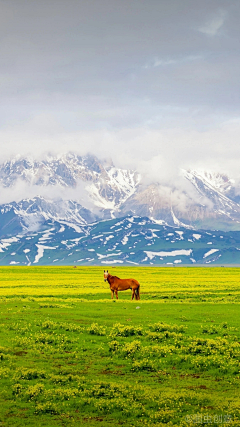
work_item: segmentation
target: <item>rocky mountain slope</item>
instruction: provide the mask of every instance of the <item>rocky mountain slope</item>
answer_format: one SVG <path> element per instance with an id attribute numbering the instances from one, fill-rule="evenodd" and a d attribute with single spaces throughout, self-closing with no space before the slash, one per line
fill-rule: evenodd
<path id="1" fill-rule="evenodd" d="M 49 264 L 84 265 L 110 265 L 119 264 L 148 265 L 221 264 L 240 263 L 240 232 L 238 231 L 240 222 L 240 209 L 237 186 L 233 180 L 224 175 L 209 173 L 202 171 L 181 171 L 182 186 L 168 187 L 156 182 L 146 185 L 138 172 L 116 168 L 111 162 L 104 162 L 91 155 L 83 157 L 73 154 L 56 157 L 49 157 L 44 160 L 22 159 L 13 159 L 0 165 L 0 184 L 3 192 L 7 192 L 11 201 L 0 205 L 0 265 L 45 265 Z M 18 183 L 27 185 L 27 191 L 37 195 L 21 199 L 21 185 L 17 197 L 19 201 L 14 200 Z M 48 196 L 40 196 L 43 190 L 49 192 Z"/>
<path id="2" fill-rule="evenodd" d="M 144 179 L 137 171 L 126 170 L 114 167 L 112 162 L 104 162 L 91 155 L 81 156 L 74 153 L 59 156 L 49 156 L 42 160 L 36 160 L 28 158 L 15 158 L 0 164 L 0 184 L 3 188 L 11 190 L 19 182 L 27 183 L 30 189 L 34 189 L 35 197 L 15 203 L 2 204 L 1 211 L 13 216 L 12 222 L 19 223 L 24 227 L 32 227 L 34 222 L 40 223 L 44 220 L 61 220 L 80 225 L 84 219 L 88 224 L 97 219 L 107 219 L 131 215 L 147 216 L 152 219 L 172 225 L 198 229 L 240 230 L 240 209 L 238 189 L 234 181 L 225 175 L 200 171 L 181 171 L 181 186 L 165 186 L 157 182 L 145 184 Z M 38 197 L 43 188 L 52 190 L 51 197 Z M 63 200 L 59 191 L 61 187 L 68 195 L 67 200 Z M 8 233 L 5 225 L 1 234 Z"/>
<path id="3" fill-rule="evenodd" d="M 135 192 L 140 180 L 140 175 L 136 172 L 113 167 L 112 163 L 104 163 L 99 161 L 96 157 L 89 155 L 84 157 L 71 153 L 56 157 L 49 156 L 43 160 L 35 160 L 28 158 L 18 158 L 12 159 L 0 165 L 0 184 L 4 187 L 13 187 L 19 179 L 33 186 L 55 187 L 72 188 L 78 190 L 78 184 L 83 184 L 86 190 L 85 197 L 88 194 L 91 201 L 103 215 L 110 216 L 111 212 L 115 212 L 125 201 L 129 197 Z M 76 191 L 75 197 L 78 197 L 78 192 Z"/>
<path id="4" fill-rule="evenodd" d="M 98 218 L 92 212 L 85 208 L 75 201 L 55 200 L 47 200 L 42 197 L 36 197 L 32 199 L 25 199 L 18 203 L 14 202 L 0 206 L 0 236 L 11 236 L 20 233 L 25 233 L 42 229 L 46 221 L 53 222 L 57 222 L 64 225 L 65 224 L 76 230 L 81 230 L 81 226 L 96 220 Z"/>

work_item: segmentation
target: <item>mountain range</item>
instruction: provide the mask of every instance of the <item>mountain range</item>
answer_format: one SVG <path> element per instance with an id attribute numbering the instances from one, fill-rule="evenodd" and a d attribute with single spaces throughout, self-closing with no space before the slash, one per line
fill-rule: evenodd
<path id="1" fill-rule="evenodd" d="M 136 216 L 128 216 L 124 218 L 101 221 L 91 224 L 82 224 L 78 226 L 74 226 L 62 221 L 46 221 L 38 231 L 32 231 L 25 233 L 19 233 L 7 238 L 0 238 L 0 265 L 87 265 L 161 265 L 208 264 L 212 263 L 219 264 L 240 263 L 240 232 L 222 232 L 218 231 L 212 232 L 203 231 L 199 232 L 181 227 L 174 227 L 157 224 L 152 220 Z"/>
<path id="2" fill-rule="evenodd" d="M 0 164 L 0 183 L 4 197 L 8 196 L 8 202 L 2 202 L 0 206 L 0 265 L 49 264 L 134 264 L 181 264 L 236 263 L 240 262 L 239 252 L 240 244 L 240 199 L 238 187 L 234 180 L 223 174 L 203 171 L 182 170 L 180 174 L 181 186 L 171 185 L 166 186 L 158 182 L 147 183 L 138 171 L 116 168 L 111 161 L 102 161 L 91 155 L 81 156 L 74 153 L 58 156 L 49 156 L 41 160 L 17 157 Z M 24 192 L 32 196 L 24 198 Z"/>

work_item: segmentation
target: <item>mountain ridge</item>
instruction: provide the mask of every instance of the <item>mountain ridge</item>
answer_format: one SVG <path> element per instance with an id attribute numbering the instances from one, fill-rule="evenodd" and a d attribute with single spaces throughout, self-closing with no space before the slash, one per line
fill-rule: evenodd
<path id="1" fill-rule="evenodd" d="M 105 266 L 118 265 L 189 265 L 240 264 L 240 232 L 202 231 L 191 230 L 181 227 L 174 227 L 157 223 L 149 218 L 136 216 L 128 216 L 126 217 L 100 221 L 75 227 L 65 222 L 53 221 L 45 221 L 37 231 L 23 231 L 19 233 L 14 233 L 12 237 L 0 238 L 0 265 L 85 265 L 101 265 Z"/>
<path id="2" fill-rule="evenodd" d="M 62 207 L 62 217 L 76 217 L 76 206 L 79 205 L 79 209 L 88 209 L 88 215 L 87 222 L 91 222 L 93 217 L 100 219 L 107 219 L 129 215 L 146 216 L 154 220 L 163 221 L 170 225 L 184 225 L 185 227 L 207 229 L 240 230 L 240 211 L 239 198 L 234 180 L 224 174 L 191 170 L 182 170 L 181 175 L 185 182 L 183 186 L 167 186 L 157 182 L 145 183 L 143 178 L 138 171 L 116 168 L 112 162 L 105 162 L 92 155 L 80 156 L 73 152 L 57 156 L 49 156 L 42 160 L 35 160 L 31 158 L 15 158 L 0 164 L 0 183 L 5 190 L 9 188 L 9 195 L 19 179 L 28 184 L 36 193 L 41 193 L 41 189 L 50 189 L 54 194 L 53 203 Z M 64 202 L 58 194 L 60 188 L 64 188 L 65 196 L 69 192 L 69 200 Z M 70 215 L 69 207 L 71 203 L 75 204 Z M 46 197 L 46 205 L 50 204 L 50 196 Z M 40 210 L 41 202 L 36 209 Z M 74 190 L 74 194 L 70 193 Z"/>

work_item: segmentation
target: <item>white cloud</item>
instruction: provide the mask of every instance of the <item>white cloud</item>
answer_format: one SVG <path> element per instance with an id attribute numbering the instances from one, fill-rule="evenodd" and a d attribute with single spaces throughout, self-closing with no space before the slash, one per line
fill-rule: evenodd
<path id="1" fill-rule="evenodd" d="M 0 162 L 16 154 L 41 157 L 48 151 L 59 154 L 71 150 L 82 154 L 91 153 L 103 159 L 111 157 L 118 167 L 139 169 L 147 182 L 158 181 L 166 185 L 178 182 L 180 168 L 200 168 L 219 170 L 238 177 L 240 124 L 228 121 L 240 115 L 239 88 L 239 2 L 222 2 L 224 9 L 219 9 L 219 0 L 202 0 L 195 3 L 191 0 L 169 1 L 150 0 L 148 7 L 145 0 L 132 1 L 130 8 L 127 0 L 113 3 L 109 9 L 109 0 L 84 2 L 69 1 L 65 2 L 29 2 L 27 15 L 21 1 L 13 0 L 2 5 L 0 55 L 3 66 L 1 72 L 0 95 Z M 31 197 L 31 189 L 16 187 L 12 194 Z M 223 25 L 228 37 L 212 37 L 221 33 Z M 9 201 L 8 194 L 1 190 L 0 197 Z"/>
<path id="2" fill-rule="evenodd" d="M 218 12 L 214 17 L 206 22 L 203 26 L 198 29 L 201 33 L 203 33 L 207 35 L 214 36 L 218 33 L 220 29 L 223 25 L 226 17 L 226 11 L 225 11 L 221 9 Z"/>
<path id="3" fill-rule="evenodd" d="M 240 119 L 226 121 L 204 130 L 195 128 L 189 123 L 183 121 L 182 126 L 178 123 L 169 123 L 169 128 L 151 128 L 143 126 L 133 128 L 88 130 L 75 132 L 69 132 L 64 130 L 52 132 L 49 136 L 43 132 L 19 131 L 14 132 L 10 130 L 0 131 L 0 139 L 6 143 L 1 146 L 1 161 L 6 160 L 9 156 L 19 154 L 23 156 L 31 154 L 32 156 L 42 158 L 44 154 L 50 151 L 55 154 L 65 153 L 69 151 L 74 151 L 82 155 L 89 153 L 93 154 L 102 159 L 111 158 L 117 167 L 136 169 L 140 171 L 147 182 L 155 181 L 167 184 L 169 181 L 174 182 L 179 178 L 179 168 L 190 169 L 203 169 L 223 172 L 235 178 L 239 177 L 240 139 Z M 17 197 L 18 189 L 15 190 Z"/>
<path id="4" fill-rule="evenodd" d="M 197 55 L 192 55 L 180 56 L 173 58 L 159 59 L 161 58 L 156 57 L 151 61 L 146 64 L 143 68 L 148 69 L 152 68 L 153 67 L 165 67 L 171 65 L 179 65 L 196 61 L 204 59 L 204 55 L 200 54 Z"/>
<path id="5" fill-rule="evenodd" d="M 75 188 L 63 187 L 59 185 L 47 186 L 33 185 L 22 180 L 18 179 L 15 184 L 11 188 L 7 187 L 0 186 L 0 204 L 12 203 L 12 201 L 19 202 L 24 199 L 30 199 L 38 196 L 53 200 L 57 199 L 66 200 L 74 200 L 81 204 L 86 208 L 93 209 L 94 205 L 90 198 L 88 193 L 86 189 L 86 184 L 79 179 Z"/>

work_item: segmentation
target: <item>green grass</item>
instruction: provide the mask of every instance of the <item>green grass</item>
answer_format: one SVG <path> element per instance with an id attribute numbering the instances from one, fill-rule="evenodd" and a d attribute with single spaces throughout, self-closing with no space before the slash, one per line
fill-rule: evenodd
<path id="1" fill-rule="evenodd" d="M 118 426 L 155 426 L 240 425 L 240 409 L 239 386 L 240 375 L 239 288 L 239 270 L 235 268 L 122 268 L 111 269 L 111 273 L 123 277 L 135 277 L 141 284 L 141 301 L 130 302 L 131 291 L 119 292 L 119 301 L 111 302 L 108 284 L 103 282 L 103 269 L 96 267 L 87 268 L 57 267 L 2 267 L 0 271 L 0 426 L 8 427 L 17 426 Z M 232 422 L 223 421 L 228 414 Z"/>

